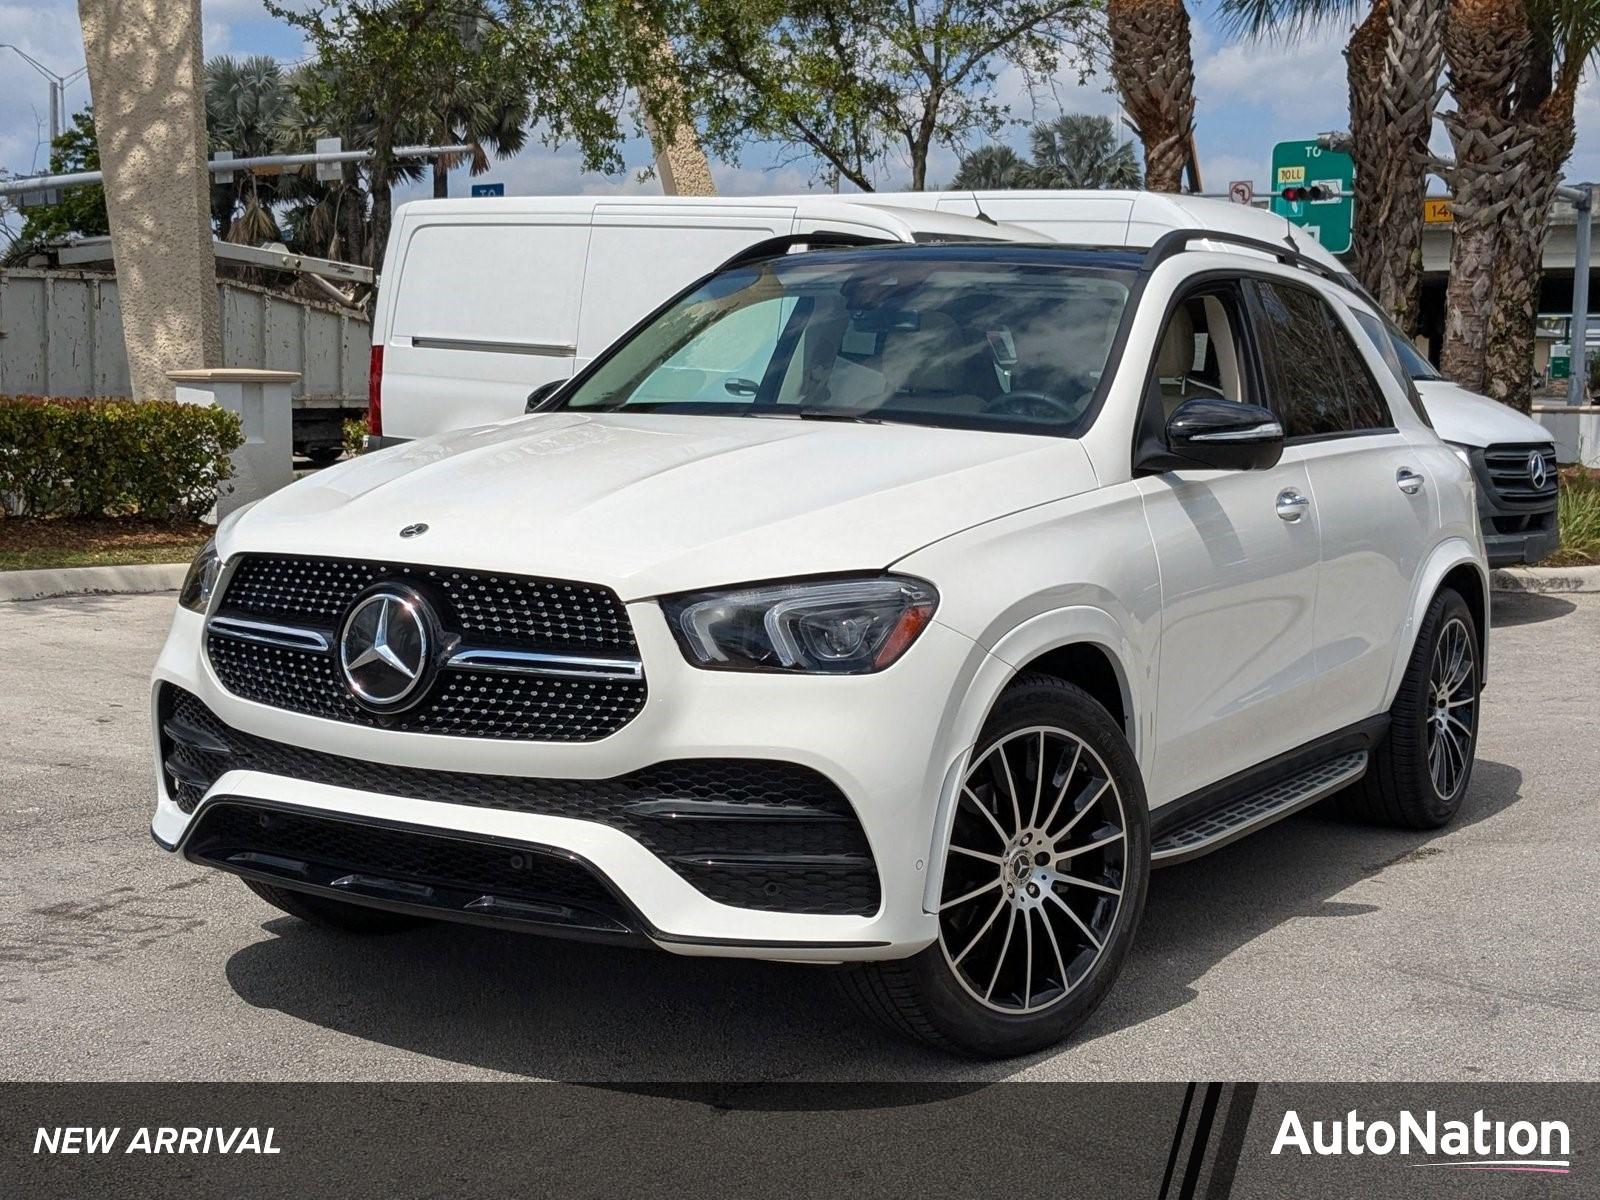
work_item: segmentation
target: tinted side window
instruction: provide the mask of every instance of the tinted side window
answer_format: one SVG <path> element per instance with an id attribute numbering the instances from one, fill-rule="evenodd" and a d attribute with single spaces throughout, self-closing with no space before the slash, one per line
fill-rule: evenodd
<path id="1" fill-rule="evenodd" d="M 1339 367 L 1339 374 L 1344 384 L 1350 408 L 1352 427 L 1359 430 L 1379 430 L 1393 428 L 1393 420 L 1383 393 L 1371 375 L 1359 350 L 1335 315 L 1328 311 L 1325 316 L 1332 335 L 1330 344 Z M 1326 304 L 1319 299 L 1315 302 L 1326 310 Z"/>
<path id="2" fill-rule="evenodd" d="M 1337 362 L 1330 361 L 1329 348 L 1334 334 L 1342 332 L 1333 328 L 1318 297 L 1300 288 L 1260 281 L 1256 285 L 1266 332 L 1273 345 L 1273 406 L 1278 412 L 1289 438 L 1314 437 L 1349 432 L 1354 428 Z"/>
<path id="3" fill-rule="evenodd" d="M 1352 312 L 1361 328 L 1399 383 L 1413 411 L 1423 422 L 1431 427 L 1431 422 L 1412 381 L 1413 377 L 1401 355 L 1408 349 L 1413 357 L 1420 358 L 1399 333 L 1393 330 L 1384 322 L 1372 314 L 1359 308 L 1352 308 Z"/>

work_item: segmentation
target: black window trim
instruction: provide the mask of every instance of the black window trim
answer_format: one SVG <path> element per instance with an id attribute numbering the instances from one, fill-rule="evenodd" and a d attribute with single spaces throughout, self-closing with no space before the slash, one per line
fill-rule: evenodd
<path id="1" fill-rule="evenodd" d="M 1259 328 L 1258 335 L 1264 366 L 1271 366 L 1271 379 L 1282 379 L 1278 366 L 1276 338 L 1266 329 L 1268 320 L 1262 310 L 1257 285 L 1264 282 L 1309 293 L 1337 323 L 1337 314 L 1331 314 L 1332 302 L 1316 288 L 1302 281 L 1260 271 L 1246 271 L 1242 273 L 1251 286 L 1244 289 L 1252 320 Z M 1373 378 L 1357 344 L 1357 358 L 1359 367 L 1376 389 L 1392 421 L 1389 425 L 1318 434 L 1304 434 L 1285 437 L 1285 446 L 1297 446 L 1395 434 L 1399 432 L 1387 393 Z M 1289 429 L 1287 417 L 1273 392 L 1268 390 L 1268 406 Z M 1349 338 L 1349 330 L 1340 323 L 1336 327 Z"/>
<path id="2" fill-rule="evenodd" d="M 1131 456 L 1135 476 L 1164 474 L 1166 470 L 1140 469 L 1141 446 L 1153 447 L 1156 440 L 1165 446 L 1165 425 L 1157 372 L 1161 347 L 1169 321 L 1177 308 L 1193 299 L 1224 292 L 1231 294 L 1232 303 L 1230 317 L 1238 327 L 1236 333 L 1243 401 L 1267 407 L 1276 414 L 1277 409 L 1269 404 L 1262 344 L 1255 327 L 1256 320 L 1244 283 L 1252 273 L 1238 268 L 1216 268 L 1185 277 L 1168 298 L 1158 327 L 1159 333 L 1146 365 L 1138 411 L 1133 422 Z"/>

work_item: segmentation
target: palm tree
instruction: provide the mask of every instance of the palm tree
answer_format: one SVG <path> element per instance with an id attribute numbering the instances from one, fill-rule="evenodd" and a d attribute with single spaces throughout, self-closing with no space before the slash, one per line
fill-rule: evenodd
<path id="1" fill-rule="evenodd" d="M 1104 115 L 1065 114 L 1052 121 L 1035 124 L 1030 133 L 1034 163 L 1034 186 L 1054 188 L 1123 189 L 1139 187 L 1140 172 L 1131 142 L 1118 139 L 1112 120 Z"/>
<path id="2" fill-rule="evenodd" d="M 949 187 L 956 190 L 991 190 L 1020 188 L 1032 186 L 1032 165 L 1009 146 L 996 143 L 982 146 L 961 158 L 958 170 Z"/>
<path id="3" fill-rule="evenodd" d="M 454 75 L 440 81 L 428 104 L 434 144 L 463 143 L 470 145 L 470 174 L 477 175 L 488 170 L 491 152 L 497 157 L 512 157 L 526 145 L 530 105 L 521 72 L 501 69 L 502 63 L 485 61 L 488 56 L 484 36 L 488 22 L 481 15 L 466 13 L 457 18 L 457 33 L 463 53 L 450 63 Z M 448 197 L 448 173 L 459 162 L 455 156 L 439 156 L 432 161 L 433 196 L 440 198 Z"/>
<path id="4" fill-rule="evenodd" d="M 218 56 L 205 63 L 205 102 L 209 149 L 230 151 L 238 158 L 265 156 L 286 151 L 293 126 L 294 96 L 280 63 L 267 56 L 234 57 Z M 217 210 L 224 236 L 230 241 L 255 244 L 279 239 L 273 211 L 276 187 L 253 171 L 237 172 L 233 184 L 219 187 Z"/>
<path id="5" fill-rule="evenodd" d="M 1439 99 L 1446 0 L 1300 0 L 1223 0 L 1222 9 L 1235 29 L 1256 38 L 1274 35 L 1291 37 L 1333 21 L 1355 21 L 1346 50 L 1350 121 L 1350 151 L 1355 161 L 1355 207 L 1358 218 L 1352 233 L 1356 275 L 1407 333 L 1414 333 L 1420 316 L 1422 212 L 1430 160 L 1428 141 Z"/>
<path id="6" fill-rule="evenodd" d="M 1513 135 L 1499 146 L 1487 146 L 1476 136 L 1456 140 L 1458 171 L 1465 159 L 1470 172 L 1489 165 L 1501 175 L 1505 201 L 1487 285 L 1490 302 L 1484 334 L 1484 392 L 1527 413 L 1531 408 L 1535 329 L 1542 259 L 1550 206 L 1575 142 L 1575 101 L 1585 65 L 1600 47 L 1600 3 L 1595 0 L 1525 0 L 1525 14 L 1519 30 L 1515 21 L 1452 44 L 1451 71 L 1453 89 L 1459 76 L 1477 87 L 1489 81 L 1466 60 L 1475 49 L 1485 51 L 1484 62 L 1500 85 L 1500 112 L 1506 114 Z M 1465 4 L 1457 0 L 1452 22 L 1471 29 L 1482 0 Z M 1506 48 L 1521 49 L 1512 75 L 1501 79 Z"/>
<path id="7" fill-rule="evenodd" d="M 1183 171 L 1192 154 L 1194 121 L 1194 78 L 1188 14 L 1182 0 L 1108 0 L 1107 18 L 1111 47 L 1111 70 L 1125 108 L 1144 148 L 1146 189 L 1176 193 L 1181 187 Z"/>

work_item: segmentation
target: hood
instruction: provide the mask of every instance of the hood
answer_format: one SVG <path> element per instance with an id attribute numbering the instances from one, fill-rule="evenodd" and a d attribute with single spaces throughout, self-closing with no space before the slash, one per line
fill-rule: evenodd
<path id="1" fill-rule="evenodd" d="M 1415 380 L 1416 385 L 1437 434 L 1444 441 L 1483 448 L 1493 444 L 1553 443 L 1553 434 L 1536 421 L 1502 404 L 1445 380 Z"/>
<path id="2" fill-rule="evenodd" d="M 454 432 L 370 454 L 311 475 L 258 503 L 234 525 L 220 547 L 224 555 L 252 551 L 385 559 L 519 573 L 608 584 L 625 599 L 791 575 L 880 569 L 922 546 L 1014 511 L 1093 488 L 1096 478 L 1079 443 L 1055 437 L 890 425 L 706 416 L 550 413 Z M 402 541 L 398 531 L 415 522 L 429 526 L 423 535 Z"/>

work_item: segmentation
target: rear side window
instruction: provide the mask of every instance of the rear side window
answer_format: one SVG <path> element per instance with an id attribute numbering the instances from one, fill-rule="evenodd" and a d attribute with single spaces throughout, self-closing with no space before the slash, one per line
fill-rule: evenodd
<path id="1" fill-rule="evenodd" d="M 1266 333 L 1273 345 L 1273 399 L 1289 438 L 1313 438 L 1385 430 L 1394 427 L 1387 403 L 1346 330 L 1319 296 L 1306 289 L 1276 282 L 1256 281 L 1255 287 Z"/>
<path id="2" fill-rule="evenodd" d="M 1431 427 L 1431 422 L 1412 381 L 1414 377 L 1408 369 L 1402 355 L 1407 349 L 1414 358 L 1421 358 L 1403 337 L 1374 314 L 1358 308 L 1351 308 L 1352 312 L 1359 326 L 1397 381 L 1418 418 Z"/>

